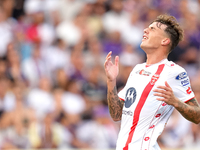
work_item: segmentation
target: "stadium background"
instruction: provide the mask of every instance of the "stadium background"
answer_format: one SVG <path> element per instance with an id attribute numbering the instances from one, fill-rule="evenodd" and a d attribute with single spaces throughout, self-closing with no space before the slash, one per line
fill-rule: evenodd
<path id="1" fill-rule="evenodd" d="M 113 122 L 109 115 L 106 99 L 106 83 L 103 65 L 106 54 L 112 49 L 114 55 L 120 55 L 120 73 L 117 80 L 117 86 L 119 91 L 123 87 L 130 71 L 138 63 L 145 62 L 145 56 L 143 51 L 139 47 L 143 34 L 143 30 L 158 14 L 167 13 L 175 16 L 185 30 L 185 38 L 169 56 L 169 59 L 172 60 L 185 68 L 191 80 L 191 84 L 198 101 L 200 102 L 200 70 L 199 66 L 200 60 L 200 0 L 85 0 L 0 0 L 0 149 L 114 149 L 119 128 L 119 122 Z M 174 111 L 163 133 L 158 140 L 162 149 L 176 149 L 178 150 L 187 149 L 191 150 L 200 149 L 200 126 L 192 123 L 186 120 L 178 113 Z"/>

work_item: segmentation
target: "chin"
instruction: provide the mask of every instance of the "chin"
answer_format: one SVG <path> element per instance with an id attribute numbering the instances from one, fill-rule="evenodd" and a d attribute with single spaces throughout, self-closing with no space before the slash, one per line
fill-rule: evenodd
<path id="1" fill-rule="evenodd" d="M 140 47 L 146 54 L 146 49 L 147 51 L 149 47 L 143 43 L 142 44 L 141 42 Z"/>
<path id="2" fill-rule="evenodd" d="M 140 48 L 144 50 L 145 46 L 143 42 L 140 44 Z"/>

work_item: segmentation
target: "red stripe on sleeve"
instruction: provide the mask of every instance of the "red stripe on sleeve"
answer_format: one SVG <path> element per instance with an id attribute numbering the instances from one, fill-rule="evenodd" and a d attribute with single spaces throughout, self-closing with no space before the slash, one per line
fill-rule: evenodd
<path id="1" fill-rule="evenodd" d="M 124 99 L 120 98 L 120 100 L 125 101 Z"/>
<path id="2" fill-rule="evenodd" d="M 194 96 L 193 98 L 192 98 L 188 100 L 184 101 L 184 103 L 186 103 L 191 100 L 195 98 Z"/>

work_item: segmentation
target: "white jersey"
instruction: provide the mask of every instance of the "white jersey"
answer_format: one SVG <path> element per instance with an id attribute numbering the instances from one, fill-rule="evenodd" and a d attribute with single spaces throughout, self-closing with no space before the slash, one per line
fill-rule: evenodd
<path id="1" fill-rule="evenodd" d="M 125 101 L 122 113 L 121 128 L 118 136 L 117 145 L 117 150 L 160 150 L 160 149 L 157 143 L 157 138 L 162 132 L 174 108 L 172 105 L 168 105 L 164 102 L 156 100 L 156 96 L 152 95 L 154 94 L 153 90 L 159 85 L 165 85 L 166 80 L 170 86 L 173 90 L 175 96 L 181 101 L 186 102 L 194 98 L 194 94 L 191 88 L 189 79 L 186 72 L 183 68 L 176 64 L 166 59 L 165 60 L 147 67 L 145 63 L 136 65 L 130 74 L 126 84 L 124 88 L 118 93 L 119 98 Z"/>

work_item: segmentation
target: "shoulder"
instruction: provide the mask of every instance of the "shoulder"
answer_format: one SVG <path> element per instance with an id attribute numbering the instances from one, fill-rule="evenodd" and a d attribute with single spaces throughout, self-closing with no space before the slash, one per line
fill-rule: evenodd
<path id="1" fill-rule="evenodd" d="M 165 65 L 170 68 L 173 69 L 178 69 L 181 70 L 179 69 L 184 69 L 184 68 L 172 61 L 166 61 Z"/>
<path id="2" fill-rule="evenodd" d="M 185 77 L 186 75 L 187 77 L 187 73 L 185 69 L 179 65 L 175 63 L 172 61 L 167 61 L 165 64 L 167 69 L 169 70 L 169 74 L 173 76 L 177 76 L 176 77 L 178 80 Z"/>

